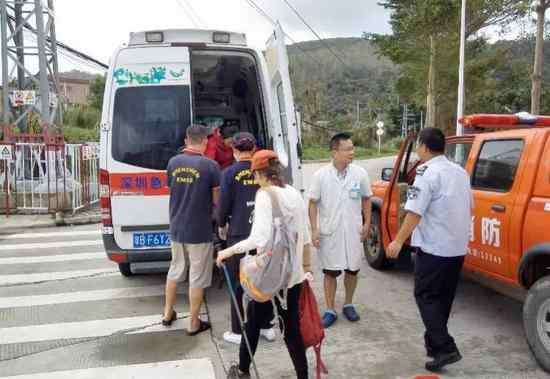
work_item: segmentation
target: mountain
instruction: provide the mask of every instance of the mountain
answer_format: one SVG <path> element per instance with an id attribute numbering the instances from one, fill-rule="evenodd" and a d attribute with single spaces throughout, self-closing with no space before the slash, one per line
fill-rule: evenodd
<path id="1" fill-rule="evenodd" d="M 314 120 L 332 120 L 339 118 L 351 120 L 355 116 L 357 100 L 362 111 L 374 112 L 391 95 L 393 84 L 396 78 L 397 69 L 389 60 L 378 57 L 370 43 L 362 38 L 335 38 L 322 41 L 312 41 L 302 42 L 288 46 L 289 63 L 296 101 L 305 119 Z"/>

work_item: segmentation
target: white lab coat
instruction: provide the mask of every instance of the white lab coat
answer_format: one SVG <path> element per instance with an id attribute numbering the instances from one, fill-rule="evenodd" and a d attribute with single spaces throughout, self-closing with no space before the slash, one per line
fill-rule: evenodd
<path id="1" fill-rule="evenodd" d="M 332 162 L 315 173 L 308 195 L 309 199 L 316 201 L 319 211 L 320 249 L 318 253 L 322 268 L 328 270 L 347 270 L 356 271 L 360 269 L 364 249 L 361 241 L 362 221 L 362 198 L 372 197 L 372 190 L 367 172 L 361 167 L 351 163 L 346 170 L 345 179 L 339 178 L 337 171 Z"/>

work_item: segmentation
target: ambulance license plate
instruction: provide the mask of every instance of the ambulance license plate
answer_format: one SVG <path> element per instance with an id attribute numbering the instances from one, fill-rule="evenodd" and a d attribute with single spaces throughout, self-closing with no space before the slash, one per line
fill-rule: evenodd
<path id="1" fill-rule="evenodd" d="M 134 248 L 153 247 L 171 247 L 171 241 L 169 233 L 163 232 L 154 232 L 152 233 L 133 233 L 133 244 Z"/>

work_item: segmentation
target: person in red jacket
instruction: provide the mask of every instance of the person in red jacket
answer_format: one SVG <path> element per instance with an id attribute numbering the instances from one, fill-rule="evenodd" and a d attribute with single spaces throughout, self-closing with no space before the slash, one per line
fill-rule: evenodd
<path id="1" fill-rule="evenodd" d="M 231 145 L 232 137 L 239 131 L 237 126 L 233 125 L 223 125 L 220 127 L 214 129 L 212 134 L 208 138 L 207 149 L 206 147 L 205 155 L 209 158 L 217 162 L 222 170 L 230 166 L 234 161 L 233 150 Z"/>

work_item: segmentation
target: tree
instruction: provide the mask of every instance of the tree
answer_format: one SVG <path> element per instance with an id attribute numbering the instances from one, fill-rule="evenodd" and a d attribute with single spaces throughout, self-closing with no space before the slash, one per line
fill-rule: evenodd
<path id="1" fill-rule="evenodd" d="M 92 83 L 91 82 L 90 89 L 89 100 L 92 107 L 96 109 L 101 110 L 103 103 L 103 99 L 105 87 L 105 83 L 106 81 L 105 76 L 97 75 Z"/>
<path id="2" fill-rule="evenodd" d="M 391 12 L 392 35 L 366 35 L 378 48 L 379 54 L 389 58 L 401 67 L 401 75 L 398 82 L 400 95 L 417 104 L 426 104 L 427 116 L 425 126 L 450 125 L 454 116 L 457 83 L 460 9 L 460 0 L 385 0 L 379 3 Z M 503 25 L 524 15 L 527 9 L 528 0 L 468 0 L 467 36 L 474 36 L 479 30 L 492 25 Z"/>
<path id="3" fill-rule="evenodd" d="M 535 9 L 537 16 L 536 44 L 535 51 L 534 64 L 532 77 L 531 100 L 531 113 L 536 115 L 540 114 L 541 93 L 543 74 L 544 50 L 543 52 L 544 44 L 545 11 L 550 7 L 550 0 L 535 0 Z"/>

